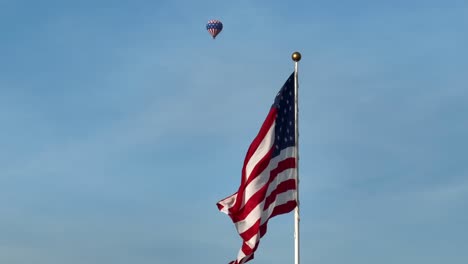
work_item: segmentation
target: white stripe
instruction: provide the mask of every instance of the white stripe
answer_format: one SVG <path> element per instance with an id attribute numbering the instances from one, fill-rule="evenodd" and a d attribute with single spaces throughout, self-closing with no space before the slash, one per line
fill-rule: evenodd
<path id="1" fill-rule="evenodd" d="M 287 158 L 294 157 L 295 152 L 294 147 L 289 147 L 281 151 L 279 155 L 273 158 L 265 170 L 246 186 L 243 202 L 240 208 L 243 208 L 246 202 L 266 184 L 270 176 L 270 171 L 278 166 L 279 162 Z M 239 233 L 244 232 L 253 225 L 260 217 L 264 202 L 263 202 L 255 208 L 245 219 L 240 221 L 235 224 Z M 294 169 L 288 169 L 278 174 L 274 181 L 268 187 L 266 198 L 275 189 L 277 185 L 284 181 L 294 177 Z M 223 207 L 220 211 L 226 214 L 229 214 L 229 209 L 233 207 L 237 198 L 237 192 L 219 202 Z"/>
<path id="2" fill-rule="evenodd" d="M 270 166 L 273 167 L 272 165 L 278 166 L 275 164 L 270 163 L 270 165 L 250 183 L 246 186 L 244 194 L 244 201 L 245 201 L 241 208 L 249 201 L 251 197 L 261 189 L 268 181 L 270 177 Z"/>
<path id="3" fill-rule="evenodd" d="M 220 211 L 226 214 L 229 214 L 229 209 L 234 206 L 235 202 L 237 198 L 237 193 L 234 194 L 226 198 L 219 202 L 217 202 L 223 206 Z"/>
<path id="4" fill-rule="evenodd" d="M 256 206 L 247 216 L 246 218 L 242 220 L 235 223 L 236 228 L 239 234 L 243 233 L 251 227 L 261 216 L 263 211 L 264 201 L 263 201 L 256 205 Z"/>
<path id="5" fill-rule="evenodd" d="M 294 188 L 293 190 L 289 190 L 285 192 L 281 193 L 277 195 L 275 200 L 262 215 L 261 224 L 261 225 L 265 223 L 270 217 L 274 209 L 278 206 L 283 205 L 290 201 L 294 201 L 295 199 L 296 190 Z"/>
<path id="6" fill-rule="evenodd" d="M 251 157 L 246 166 L 245 171 L 246 181 L 248 180 L 253 169 L 262 158 L 268 153 L 272 146 L 273 146 L 275 133 L 274 134 L 275 122 L 273 122 L 269 129 L 268 133 L 264 137 L 252 156 Z"/>
<path id="7" fill-rule="evenodd" d="M 269 164 L 261 174 L 246 186 L 244 194 L 244 202 L 241 207 L 242 208 L 244 204 L 268 182 L 270 175 L 271 170 L 278 167 L 279 162 L 287 158 L 294 157 L 294 152 L 295 154 L 294 147 L 288 147 L 280 152 L 280 154 L 272 159 Z"/>
<path id="8" fill-rule="evenodd" d="M 246 256 L 243 260 L 239 261 L 238 259 L 239 263 L 239 264 L 243 264 L 246 263 L 248 257 Z"/>
<path id="9" fill-rule="evenodd" d="M 261 224 L 263 224 L 267 218 L 271 216 L 270 208 L 274 208 L 276 205 L 280 205 L 285 203 L 288 201 L 295 200 L 295 190 L 290 190 L 283 193 L 278 194 L 275 199 L 266 211 L 263 211 L 264 204 L 264 200 L 259 203 L 247 216 L 246 218 L 235 223 L 236 228 L 238 233 L 242 233 L 249 229 L 258 219 L 262 218 Z M 268 186 L 268 189 L 266 197 L 274 191 L 278 185 L 283 182 L 292 178 L 291 175 L 294 176 L 295 174 L 295 169 L 288 169 L 278 174 L 274 182 Z M 293 195 L 290 198 L 289 195 Z"/>
<path id="10" fill-rule="evenodd" d="M 278 205 L 284 204 L 289 201 L 295 201 L 295 194 L 296 190 L 289 190 L 285 192 L 278 194 L 274 202 L 272 202 L 267 210 L 263 211 L 264 201 L 259 204 L 248 214 L 246 218 L 242 220 L 235 223 L 236 229 L 240 234 L 245 232 L 255 224 L 257 220 L 261 218 L 261 224 L 263 224 L 271 215 L 273 209 Z M 295 169 L 290 169 L 278 175 L 279 178 L 282 178 L 287 175 L 291 173 Z"/>
<path id="11" fill-rule="evenodd" d="M 246 256 L 242 250 L 242 247 L 239 251 L 237 258 L 237 260 L 240 264 L 240 262 L 242 259 L 242 258 L 246 257 Z"/>
<path id="12" fill-rule="evenodd" d="M 265 169 L 265 170 L 246 186 L 242 202 L 240 208 L 242 208 L 245 204 L 260 188 L 266 184 L 269 178 L 270 171 L 278 166 L 278 163 L 283 160 L 290 157 L 294 157 L 294 146 L 282 150 L 279 155 L 273 158 Z M 267 135 L 261 143 L 252 157 L 249 161 L 246 167 L 246 171 L 248 171 L 249 175 L 252 171 L 255 164 L 250 164 L 254 160 L 259 160 L 264 157 L 269 150 L 265 150 L 265 144 L 269 141 L 265 140 L 268 137 L 274 136 L 274 124 L 270 129 Z M 218 202 L 224 207 L 220 211 L 224 213 L 228 214 L 228 210 L 233 207 L 236 201 L 237 197 L 237 193 Z M 272 142 L 269 143 L 269 148 L 271 148 Z M 268 134 L 273 133 L 273 136 Z"/>
<path id="13" fill-rule="evenodd" d="M 256 165 L 269 151 L 273 145 L 275 133 L 274 132 L 275 123 L 274 121 L 267 133 L 247 163 L 245 169 L 246 181 L 248 180 L 252 171 Z M 237 193 L 219 202 L 223 207 L 220 211 L 224 213 L 229 214 L 229 209 L 235 205 L 237 197 Z M 263 186 L 269 178 L 262 177 L 258 177 L 252 181 L 255 182 L 248 185 L 259 186 Z M 243 194 L 240 208 L 243 208 L 244 205 L 256 191 Z"/>
<path id="14" fill-rule="evenodd" d="M 289 179 L 294 179 L 295 177 L 295 169 L 289 169 L 282 171 L 270 184 L 267 191 L 266 196 L 267 198 L 279 183 Z M 294 152 L 294 147 L 290 147 L 284 150 L 283 150 L 279 156 L 282 156 L 280 161 L 281 161 L 287 158 L 294 157 L 295 151 Z M 275 168 L 278 166 L 276 164 Z"/>
<path id="15" fill-rule="evenodd" d="M 294 200 L 296 190 L 289 190 L 285 192 L 277 195 L 275 202 L 270 205 L 263 213 L 261 217 L 260 225 L 262 225 L 269 219 L 275 208 L 276 207 L 285 204 L 290 201 Z M 256 234 L 252 238 L 245 242 L 250 248 L 254 248 L 259 239 L 260 234 Z M 259 219 L 255 219 L 254 224 L 257 220 Z"/>
<path id="16" fill-rule="evenodd" d="M 274 210 L 277 206 L 280 206 L 285 204 L 290 201 L 293 201 L 295 196 L 295 190 L 289 190 L 285 192 L 278 195 L 277 194 L 277 198 L 274 203 L 273 203 L 264 211 L 263 212 L 261 216 L 260 226 L 264 224 L 269 220 Z M 250 248 L 254 248 L 256 244 L 260 238 L 260 233 L 256 234 L 252 238 L 245 242 Z M 254 224 L 258 219 L 258 218 L 253 221 Z"/>
<path id="17" fill-rule="evenodd" d="M 259 235 L 261 234 L 256 234 L 256 235 L 252 237 L 252 238 L 247 241 L 244 242 L 249 246 L 249 247 L 253 249 L 258 241 L 259 239 Z"/>

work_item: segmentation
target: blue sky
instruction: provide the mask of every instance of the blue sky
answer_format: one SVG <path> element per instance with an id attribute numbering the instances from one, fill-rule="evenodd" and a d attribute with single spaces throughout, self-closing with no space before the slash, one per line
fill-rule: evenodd
<path id="1" fill-rule="evenodd" d="M 294 68 L 290 56 L 296 49 L 304 55 L 300 65 L 300 96 L 301 254 L 303 263 L 337 264 L 342 263 L 468 263 L 468 139 L 468 74 L 468 3 L 464 1 L 251 1 L 42 1 L 0 0 L 0 263 L 18 264 L 187 263 L 226 263 L 235 258 L 241 243 L 229 218 L 216 210 L 216 202 L 237 190 L 244 155 L 262 122 L 277 92 Z M 273 218 L 252 264 L 293 263 L 293 214 Z M 213 41 L 205 30 L 205 22 L 210 19 L 221 19 L 224 24 L 224 31 Z"/>

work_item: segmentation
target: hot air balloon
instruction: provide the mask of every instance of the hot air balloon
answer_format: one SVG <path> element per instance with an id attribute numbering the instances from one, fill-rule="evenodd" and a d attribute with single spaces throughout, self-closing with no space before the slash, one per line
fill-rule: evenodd
<path id="1" fill-rule="evenodd" d="M 207 24 L 206 23 L 206 28 L 210 34 L 213 38 L 214 39 L 215 39 L 217 35 L 221 32 L 223 28 L 223 24 L 218 20 L 209 20 Z"/>

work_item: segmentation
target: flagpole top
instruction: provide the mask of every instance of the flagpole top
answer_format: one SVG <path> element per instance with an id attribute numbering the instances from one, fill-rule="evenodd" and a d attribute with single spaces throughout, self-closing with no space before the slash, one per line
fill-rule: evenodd
<path id="1" fill-rule="evenodd" d="M 296 62 L 300 61 L 301 59 L 301 53 L 300 53 L 296 51 L 296 53 L 295 51 L 292 55 L 292 60 Z"/>

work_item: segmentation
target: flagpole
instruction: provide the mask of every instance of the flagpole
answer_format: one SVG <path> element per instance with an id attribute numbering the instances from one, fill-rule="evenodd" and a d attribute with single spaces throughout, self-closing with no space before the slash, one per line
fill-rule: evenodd
<path id="1" fill-rule="evenodd" d="M 300 223 L 299 207 L 300 203 L 299 202 L 299 143 L 298 145 L 299 139 L 298 114 L 298 85 L 298 63 L 301 58 L 301 54 L 298 52 L 294 52 L 292 55 L 292 59 L 294 62 L 294 79 L 295 101 L 295 143 L 296 149 L 295 147 L 296 167 L 296 199 L 297 205 L 295 209 L 294 216 L 294 240 L 295 254 L 294 252 L 295 260 L 294 264 L 300 264 L 300 250 L 299 221 Z"/>

